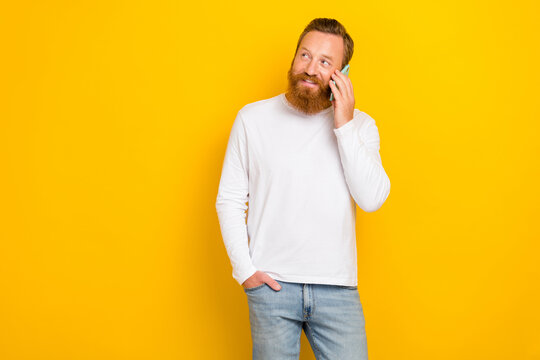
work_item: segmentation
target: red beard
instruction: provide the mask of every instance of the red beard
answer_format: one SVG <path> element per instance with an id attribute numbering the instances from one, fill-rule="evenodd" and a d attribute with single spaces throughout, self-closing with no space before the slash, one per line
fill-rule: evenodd
<path id="1" fill-rule="evenodd" d="M 304 73 L 300 73 L 295 75 L 292 74 L 292 65 L 288 72 L 288 90 L 285 96 L 289 102 L 293 107 L 306 114 L 311 115 L 315 114 L 333 105 L 329 99 L 331 92 L 330 86 L 324 86 L 318 78 L 309 76 Z M 302 84 L 302 80 L 308 80 L 312 81 L 318 85 L 316 88 L 307 86 Z"/>

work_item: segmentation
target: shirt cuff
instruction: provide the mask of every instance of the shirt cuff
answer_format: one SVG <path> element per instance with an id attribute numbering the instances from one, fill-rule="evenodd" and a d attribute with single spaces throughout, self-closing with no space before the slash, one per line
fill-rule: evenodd
<path id="1" fill-rule="evenodd" d="M 356 134 L 357 139 L 362 143 L 366 143 L 360 130 L 360 126 L 362 122 L 362 112 L 355 112 L 354 118 L 338 128 L 334 128 L 333 130 L 337 138 L 340 139 L 351 136 Z"/>
<path id="2" fill-rule="evenodd" d="M 240 274 L 237 276 L 233 276 L 237 282 L 241 285 L 243 284 L 245 280 L 246 280 L 254 274 L 257 270 L 252 264 L 251 267 L 247 270 L 241 274 Z"/>

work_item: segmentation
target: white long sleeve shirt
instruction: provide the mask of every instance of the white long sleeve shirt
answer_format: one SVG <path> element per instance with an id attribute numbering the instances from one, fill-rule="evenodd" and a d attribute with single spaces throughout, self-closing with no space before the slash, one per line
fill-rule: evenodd
<path id="1" fill-rule="evenodd" d="M 278 96 L 248 104 L 240 109 L 233 124 L 225 155 L 216 203 L 216 207 L 223 239 L 233 269 L 232 276 L 240 285 L 259 269 L 277 280 L 289 282 L 329 284 L 357 286 L 357 260 L 355 223 L 356 211 L 355 203 L 366 212 L 373 212 L 380 208 L 389 195 L 390 181 L 382 165 L 379 149 L 379 132 L 374 120 L 364 112 L 354 109 L 354 119 L 335 129 L 333 105 L 314 115 L 306 115 L 292 107 L 283 93 Z"/>

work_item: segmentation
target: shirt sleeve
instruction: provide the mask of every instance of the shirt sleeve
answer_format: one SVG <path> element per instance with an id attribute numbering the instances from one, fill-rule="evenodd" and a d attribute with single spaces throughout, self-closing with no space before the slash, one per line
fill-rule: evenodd
<path id="1" fill-rule="evenodd" d="M 373 212 L 379 209 L 388 197 L 390 190 L 390 181 L 383 167 L 379 152 L 380 144 L 378 129 L 373 118 L 355 108 L 353 119 L 338 128 L 334 128 L 334 132 L 337 138 L 338 144 L 338 148 L 345 177 L 351 195 L 360 208 L 367 212 Z"/>
<path id="2" fill-rule="evenodd" d="M 228 143 L 223 164 L 216 203 L 216 208 L 225 247 L 233 269 L 232 276 L 240 285 L 258 270 L 253 266 L 249 252 L 247 227 L 246 222 L 246 212 L 249 193 L 248 182 L 249 165 L 248 158 L 246 133 L 243 119 L 239 111 L 233 124 Z"/>

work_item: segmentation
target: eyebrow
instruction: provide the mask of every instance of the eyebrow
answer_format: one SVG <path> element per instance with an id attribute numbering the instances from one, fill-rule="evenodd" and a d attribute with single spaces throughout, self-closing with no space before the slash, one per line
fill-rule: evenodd
<path id="1" fill-rule="evenodd" d="M 333 61 L 334 59 L 330 56 L 323 54 L 321 54 L 321 57 L 323 57 Z M 303 49 L 309 52 L 310 52 L 309 49 L 305 48 L 307 47 L 302 46 L 301 49 Z"/>

